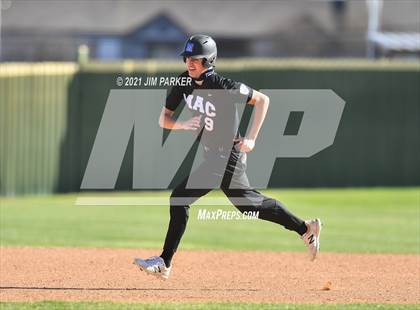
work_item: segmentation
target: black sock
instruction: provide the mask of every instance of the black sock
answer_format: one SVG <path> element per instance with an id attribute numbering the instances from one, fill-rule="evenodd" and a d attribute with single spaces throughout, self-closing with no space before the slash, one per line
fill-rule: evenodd
<path id="1" fill-rule="evenodd" d="M 308 228 L 305 223 L 304 221 L 301 226 L 299 228 L 297 232 L 298 232 L 298 234 L 302 236 L 302 235 L 306 233 Z"/>
<path id="2" fill-rule="evenodd" d="M 166 266 L 168 268 L 170 267 L 172 258 L 174 254 L 175 253 L 171 253 L 168 251 L 163 250 L 162 254 L 159 256 L 163 259 Z"/>

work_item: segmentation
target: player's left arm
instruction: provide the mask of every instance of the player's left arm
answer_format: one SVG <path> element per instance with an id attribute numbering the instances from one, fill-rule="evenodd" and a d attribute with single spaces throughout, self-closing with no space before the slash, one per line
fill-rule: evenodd
<path id="1" fill-rule="evenodd" d="M 269 97 L 263 93 L 253 90 L 251 99 L 247 103 L 254 105 L 254 117 L 252 122 L 251 127 L 246 137 L 240 141 L 239 146 L 240 150 L 244 152 L 250 152 L 254 148 L 256 139 L 264 121 L 269 105 Z"/>

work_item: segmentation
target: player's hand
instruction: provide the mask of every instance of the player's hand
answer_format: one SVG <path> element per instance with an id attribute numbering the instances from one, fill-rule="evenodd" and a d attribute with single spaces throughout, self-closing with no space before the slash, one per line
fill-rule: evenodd
<path id="1" fill-rule="evenodd" d="M 239 141 L 238 146 L 240 151 L 243 152 L 247 152 L 245 153 L 252 151 L 255 145 L 255 141 L 254 139 L 242 138 L 234 141 Z"/>
<path id="2" fill-rule="evenodd" d="M 200 115 L 193 117 L 186 121 L 181 123 L 182 129 L 187 130 L 196 130 L 201 127 L 200 124 L 201 119 L 201 115 Z"/>

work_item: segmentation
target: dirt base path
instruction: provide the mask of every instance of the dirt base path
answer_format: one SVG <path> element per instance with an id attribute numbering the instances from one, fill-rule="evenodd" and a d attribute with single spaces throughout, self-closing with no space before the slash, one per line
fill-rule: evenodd
<path id="1" fill-rule="evenodd" d="M 156 251 L 144 250 L 60 248 L 15 248 L 1 247 L 0 252 L 0 301 L 29 301 L 52 300 L 81 301 L 172 302 L 197 302 L 208 301 L 309 303 L 420 303 L 420 255 L 399 255 L 343 254 L 321 253 L 319 259 L 312 264 L 303 253 L 200 251 L 179 251 L 173 262 L 174 268 L 169 281 L 162 281 L 141 272 L 132 263 L 133 256 L 146 257 L 156 254 Z M 331 283 L 329 291 L 324 288 L 327 282 Z"/>

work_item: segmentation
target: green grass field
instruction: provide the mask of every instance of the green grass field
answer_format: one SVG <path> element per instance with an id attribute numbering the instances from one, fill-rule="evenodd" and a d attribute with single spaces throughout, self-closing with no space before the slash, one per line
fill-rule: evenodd
<path id="1" fill-rule="evenodd" d="M 156 248 L 161 249 L 169 218 L 169 206 L 75 206 L 77 194 L 66 195 L 44 196 L 17 198 L 0 198 L 0 241 L 2 246 L 35 246 Z M 419 253 L 420 219 L 420 188 L 390 189 L 378 188 L 372 189 L 285 190 L 267 190 L 263 192 L 282 201 L 293 212 L 303 218 L 320 217 L 324 223 L 322 238 L 322 250 L 328 252 L 410 253 Z M 233 206 L 218 207 L 206 206 L 192 206 L 189 225 L 181 245 L 181 249 L 218 249 L 241 250 L 306 251 L 296 234 L 285 230 L 276 224 L 259 220 L 225 220 L 207 221 L 197 220 L 198 208 L 213 210 L 219 209 L 235 210 Z M 138 195 L 153 195 L 168 196 L 169 192 L 147 193 L 135 194 Z M 221 195 L 216 191 L 215 196 Z M 102 195 L 116 195 L 107 193 Z"/>
<path id="2" fill-rule="evenodd" d="M 161 248 L 169 219 L 168 206 L 75 206 L 76 194 L 0 199 L 0 246 L 118 247 L 133 248 Z M 404 253 L 420 253 L 420 188 L 374 188 L 372 189 L 321 189 L 299 190 L 267 190 L 262 192 L 281 201 L 294 213 L 304 218 L 320 217 L 324 223 L 322 238 L 322 251 L 327 252 Z M 209 210 L 219 209 L 234 210 L 232 206 L 219 207 L 205 206 L 192 206 L 190 214 L 190 221 L 180 249 L 211 249 L 287 251 L 306 251 L 294 233 L 288 232 L 277 225 L 263 221 L 230 220 L 202 221 L 196 220 L 199 207 Z M 148 309 L 254 309 L 256 304 L 228 303 L 204 304 L 145 304 L 41 302 L 39 303 L 0 303 L 1 309 Z M 418 305 L 396 305 L 354 304 L 337 306 L 343 309 L 417 309 Z M 258 309 L 334 309 L 335 305 L 286 305 L 258 304 Z M 102 193 L 111 196 L 156 195 L 168 197 L 169 192 L 141 193 Z M 211 195 L 220 196 L 219 191 Z"/>

